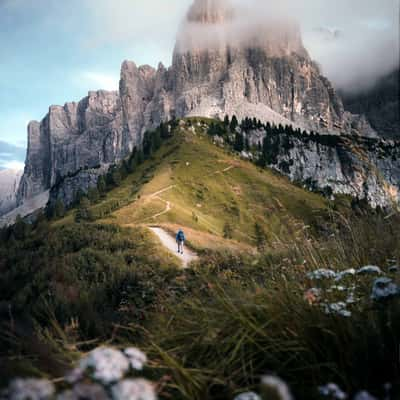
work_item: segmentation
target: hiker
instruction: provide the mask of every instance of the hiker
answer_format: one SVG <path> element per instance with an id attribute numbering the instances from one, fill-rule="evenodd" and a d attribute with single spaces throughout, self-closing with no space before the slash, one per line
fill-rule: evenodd
<path id="1" fill-rule="evenodd" d="M 185 240 L 185 236 L 183 231 L 184 230 L 180 229 L 177 234 L 176 237 L 176 241 L 178 245 L 178 253 L 183 254 L 183 248 Z"/>

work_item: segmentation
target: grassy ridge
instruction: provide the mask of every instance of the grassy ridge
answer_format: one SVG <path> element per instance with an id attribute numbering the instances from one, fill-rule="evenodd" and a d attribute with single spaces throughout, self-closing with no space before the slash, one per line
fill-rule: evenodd
<path id="1" fill-rule="evenodd" d="M 232 224 L 232 238 L 239 242 L 255 245 L 254 228 L 256 222 L 261 225 L 266 235 L 271 242 L 277 237 L 283 238 L 291 220 L 314 226 L 317 222 L 319 213 L 327 213 L 329 208 L 328 201 L 319 195 L 308 192 L 290 183 L 287 179 L 267 170 L 261 170 L 249 162 L 242 160 L 231 153 L 214 145 L 204 131 L 198 129 L 193 132 L 187 125 L 179 128 L 173 139 L 146 163 L 156 165 L 136 195 L 136 200 L 116 211 L 108 221 L 121 225 L 144 224 L 171 224 L 191 229 L 196 241 L 196 232 L 223 237 L 225 224 Z M 122 186 L 109 194 L 111 199 L 120 199 L 125 197 L 133 180 L 129 179 Z M 145 164 L 140 168 L 144 170 L 149 167 Z M 142 171 L 137 171 L 138 177 Z"/>

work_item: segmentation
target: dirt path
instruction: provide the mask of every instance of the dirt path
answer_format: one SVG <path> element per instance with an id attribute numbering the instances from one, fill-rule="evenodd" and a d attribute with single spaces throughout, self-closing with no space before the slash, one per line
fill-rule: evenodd
<path id="1" fill-rule="evenodd" d="M 155 199 L 155 198 L 165 203 L 166 206 L 164 210 L 156 214 L 149 217 L 143 222 L 147 221 L 152 220 L 167 213 L 171 210 L 172 206 L 171 202 L 164 199 L 160 197 L 161 194 L 174 188 L 177 185 L 172 185 L 170 186 L 165 188 L 149 195 L 147 196 L 147 200 Z"/>
<path id="2" fill-rule="evenodd" d="M 163 211 L 152 216 L 148 218 L 148 220 L 157 218 L 158 217 L 167 213 L 171 210 L 171 205 L 170 201 L 166 201 L 163 199 L 157 196 L 156 198 L 157 198 L 162 201 L 165 202 L 166 206 L 166 207 Z"/>
<path id="3" fill-rule="evenodd" d="M 174 188 L 175 187 L 177 186 L 175 185 L 170 185 L 172 186 L 167 187 L 156 192 L 149 195 L 148 197 L 151 198 L 157 197 L 161 194 Z"/>
<path id="4" fill-rule="evenodd" d="M 209 176 L 211 176 L 219 174 L 224 174 L 222 173 L 227 172 L 236 167 L 234 166 L 236 165 L 231 165 L 229 166 L 224 169 L 213 172 L 208 175 Z"/>
<path id="5" fill-rule="evenodd" d="M 183 268 L 188 268 L 189 264 L 199 258 L 198 257 L 197 254 L 190 250 L 186 247 L 184 249 L 184 255 L 177 253 L 177 245 L 174 237 L 173 237 L 163 229 L 158 227 L 149 227 L 150 230 L 158 237 L 161 242 L 167 249 L 178 257 L 182 262 Z"/>

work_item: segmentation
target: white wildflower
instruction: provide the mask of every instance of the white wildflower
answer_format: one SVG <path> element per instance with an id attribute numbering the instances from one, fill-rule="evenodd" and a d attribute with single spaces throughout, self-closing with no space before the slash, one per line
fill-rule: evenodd
<path id="1" fill-rule="evenodd" d="M 382 274 L 382 270 L 377 266 L 365 266 L 361 268 L 357 271 L 357 274 L 378 274 L 378 275 Z"/>
<path id="2" fill-rule="evenodd" d="M 377 400 L 376 398 L 366 391 L 360 391 L 362 392 L 358 392 L 354 398 L 354 400 Z"/>
<path id="3" fill-rule="evenodd" d="M 350 268 L 352 269 L 349 269 L 342 271 L 338 273 L 335 280 L 338 281 L 339 281 L 346 277 L 350 276 L 354 276 L 356 274 L 356 270 L 354 268 Z"/>
<path id="4" fill-rule="evenodd" d="M 128 379 L 120 382 L 112 387 L 111 391 L 113 400 L 156 400 L 157 398 L 153 385 L 145 379 Z"/>
<path id="5" fill-rule="evenodd" d="M 263 376 L 261 380 L 261 384 L 264 391 L 268 393 L 275 394 L 279 400 L 293 400 L 290 390 L 288 386 L 284 381 L 279 378 L 275 376 Z"/>
<path id="6" fill-rule="evenodd" d="M 14 379 L 10 384 L 7 391 L 7 398 L 10 400 L 44 400 L 49 399 L 53 396 L 55 392 L 55 388 L 53 384 L 47 380 L 41 379 Z"/>
<path id="7" fill-rule="evenodd" d="M 328 269 L 318 269 L 307 274 L 307 277 L 310 279 L 314 279 L 318 280 L 325 279 L 331 279 L 336 277 L 336 272 L 332 270 Z"/>
<path id="8" fill-rule="evenodd" d="M 334 285 L 332 286 L 326 291 L 330 292 L 337 291 L 342 292 L 347 290 L 347 288 L 343 286 L 339 285 Z"/>
<path id="9" fill-rule="evenodd" d="M 334 383 L 330 383 L 324 386 L 320 386 L 318 389 L 319 392 L 322 396 L 329 397 L 332 399 L 339 400 L 344 400 L 347 398 L 347 394 L 341 390 L 339 386 Z"/>
<path id="10" fill-rule="evenodd" d="M 261 397 L 257 394 L 253 392 L 247 392 L 240 394 L 235 397 L 234 400 L 261 400 Z"/>
<path id="11" fill-rule="evenodd" d="M 346 309 L 347 305 L 345 302 L 338 302 L 336 303 L 324 304 L 326 314 L 335 314 L 340 315 L 344 317 L 349 317 L 352 315 L 351 312 Z"/>
<path id="12" fill-rule="evenodd" d="M 81 379 L 86 373 L 92 378 L 104 384 L 110 384 L 123 378 L 125 374 L 129 369 L 129 362 L 128 360 L 121 351 L 110 348 L 97 348 L 91 352 L 81 360 L 77 368 L 73 370 L 69 377 L 69 381 L 73 383 Z"/>
<path id="13" fill-rule="evenodd" d="M 353 304 L 357 302 L 357 299 L 355 297 L 354 292 L 350 292 L 348 296 L 345 301 L 346 301 L 347 304 Z"/>
<path id="14" fill-rule="evenodd" d="M 386 299 L 386 298 L 394 296 L 400 293 L 400 288 L 389 278 L 379 278 L 374 281 L 372 290 L 371 299 L 376 300 Z"/>
<path id="15" fill-rule="evenodd" d="M 344 309 L 337 312 L 337 313 L 342 316 L 348 318 L 352 316 L 352 312 L 348 310 Z"/>
<path id="16" fill-rule="evenodd" d="M 125 355 L 126 355 L 129 360 L 132 369 L 138 370 L 142 370 L 144 366 L 147 362 L 147 357 L 145 353 L 138 349 L 133 347 L 124 350 Z"/>

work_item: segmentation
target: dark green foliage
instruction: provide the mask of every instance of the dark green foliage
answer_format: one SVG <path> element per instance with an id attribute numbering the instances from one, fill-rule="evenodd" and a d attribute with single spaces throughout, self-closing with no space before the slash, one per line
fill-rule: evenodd
<path id="1" fill-rule="evenodd" d="M 80 188 L 79 188 L 76 193 L 75 196 L 75 200 L 74 205 L 75 205 L 79 204 L 82 198 L 86 196 L 85 195 L 84 191 Z"/>
<path id="2" fill-rule="evenodd" d="M 101 195 L 104 195 L 107 189 L 107 187 L 106 180 L 104 176 L 100 176 L 98 180 L 97 185 L 98 190 Z"/>
<path id="3" fill-rule="evenodd" d="M 154 152 L 158 150 L 161 146 L 162 142 L 161 136 L 160 129 L 157 129 L 153 131 L 146 131 L 143 140 L 143 154 L 145 159 L 151 157 Z"/>
<path id="4" fill-rule="evenodd" d="M 97 203 L 100 199 L 100 194 L 98 189 L 96 188 L 98 187 L 93 187 L 88 190 L 88 192 L 87 196 L 91 203 L 93 204 Z"/>
<path id="5" fill-rule="evenodd" d="M 87 197 L 83 197 L 80 201 L 80 202 L 75 215 L 75 220 L 76 222 L 87 221 L 91 220 L 90 206 L 90 202 L 88 198 Z"/>
<path id="6" fill-rule="evenodd" d="M 26 238 L 30 232 L 31 230 L 31 225 L 27 223 L 22 219 L 20 215 L 18 215 L 16 219 L 15 224 L 13 227 L 13 236 L 14 236 L 16 240 L 22 240 Z"/>
<path id="7" fill-rule="evenodd" d="M 240 132 L 236 132 L 235 137 L 234 150 L 238 152 L 240 152 L 244 150 L 244 138 L 242 133 Z"/>
<path id="8" fill-rule="evenodd" d="M 46 316 L 49 309 L 53 311 L 61 324 L 67 324 L 71 318 L 78 318 L 80 325 L 80 331 L 84 338 L 105 337 L 110 334 L 114 321 L 118 323 L 140 321 L 146 317 L 145 311 L 157 303 L 157 288 L 166 288 L 170 280 L 176 273 L 171 270 L 161 270 L 158 260 L 154 258 L 152 246 L 140 231 L 133 231 L 113 226 L 81 223 L 49 229 L 45 229 L 41 232 L 17 234 L 22 238 L 17 241 L 9 237 L 7 241 L 0 243 L 0 302 L 10 302 L 12 306 L 13 318 L 17 319 L 25 315 L 37 319 L 44 326 L 50 323 Z"/>
<path id="9" fill-rule="evenodd" d="M 245 149 L 246 151 L 250 151 L 250 142 L 248 137 L 246 135 L 245 142 Z"/>
<path id="10" fill-rule="evenodd" d="M 64 204 L 62 200 L 61 199 L 57 199 L 56 201 L 47 205 L 46 210 L 46 215 L 48 219 L 56 219 L 64 217 L 66 212 Z"/>
<path id="11" fill-rule="evenodd" d="M 162 123 L 161 123 L 159 128 L 160 134 L 161 139 L 165 140 L 171 137 L 172 137 L 172 131 L 170 128 L 168 124 Z"/>
<path id="12" fill-rule="evenodd" d="M 225 126 L 219 122 L 215 123 L 211 123 L 209 126 L 208 131 L 207 131 L 210 136 L 225 136 L 227 133 Z"/>
<path id="13" fill-rule="evenodd" d="M 237 118 L 234 114 L 230 123 L 230 130 L 231 132 L 235 132 L 236 129 L 239 125 Z"/>
<path id="14" fill-rule="evenodd" d="M 137 148 L 135 147 L 132 152 L 131 155 L 128 160 L 127 164 L 129 173 L 133 173 L 138 165 L 138 157 Z"/>
<path id="15" fill-rule="evenodd" d="M 262 152 L 258 161 L 259 165 L 264 167 L 269 165 L 273 165 L 277 163 L 277 156 L 279 155 L 280 145 L 280 137 L 275 135 L 267 135 L 263 141 Z"/>
<path id="16" fill-rule="evenodd" d="M 54 213 L 56 218 L 62 218 L 65 214 L 65 207 L 63 202 L 61 199 L 57 199 L 56 204 L 55 202 Z"/>
<path id="17" fill-rule="evenodd" d="M 224 125 L 227 129 L 230 125 L 230 119 L 228 115 L 226 115 L 224 119 Z"/>
<path id="18" fill-rule="evenodd" d="M 121 183 L 123 176 L 119 168 L 115 167 L 113 167 L 110 173 L 110 181 L 111 185 L 115 186 L 119 186 Z"/>
<path id="19" fill-rule="evenodd" d="M 143 150 L 139 149 L 137 152 L 137 160 L 139 165 L 143 163 L 145 159 L 144 157 Z"/>

